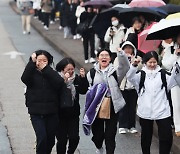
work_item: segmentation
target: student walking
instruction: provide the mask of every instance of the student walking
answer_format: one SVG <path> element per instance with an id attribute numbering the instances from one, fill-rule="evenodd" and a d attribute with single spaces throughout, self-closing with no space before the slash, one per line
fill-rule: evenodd
<path id="1" fill-rule="evenodd" d="M 115 139 L 117 128 L 117 124 L 118 112 L 125 104 L 125 102 L 118 86 L 118 83 L 120 83 L 124 77 L 129 68 L 129 62 L 123 51 L 118 53 L 119 63 L 119 64 L 116 70 L 110 62 L 111 60 L 111 55 L 112 55 L 111 51 L 106 49 L 102 49 L 97 55 L 98 63 L 88 72 L 87 76 L 89 83 L 90 86 L 95 85 L 100 83 L 104 83 L 106 84 L 108 88 L 108 93 L 107 91 L 106 97 L 110 98 L 110 119 L 102 119 L 97 117 L 99 116 L 96 116 L 94 121 L 92 125 L 92 133 L 93 135 L 92 140 L 97 148 L 96 153 L 98 154 L 102 154 L 104 153 L 103 142 L 105 141 L 106 150 L 106 154 L 114 154 L 115 148 L 116 146 Z"/>
<path id="2" fill-rule="evenodd" d="M 152 139 L 153 129 L 153 124 L 155 120 L 158 126 L 159 146 L 159 154 L 170 154 L 172 143 L 172 139 L 171 116 L 169 101 L 167 96 L 168 90 L 174 86 L 173 79 L 173 75 L 169 75 L 163 70 L 162 70 L 158 64 L 158 54 L 154 51 L 150 51 L 144 55 L 143 62 L 145 65 L 139 73 L 136 73 L 137 69 L 138 60 L 135 60 L 127 74 L 128 79 L 135 87 L 138 93 L 138 103 L 137 114 L 140 118 L 141 132 L 141 146 L 143 154 L 150 154 L 150 148 Z"/>
<path id="3" fill-rule="evenodd" d="M 79 94 L 85 94 L 87 90 L 89 85 L 86 76 L 85 71 L 82 67 L 80 70 L 80 75 L 75 74 L 75 65 L 74 61 L 70 58 L 64 58 L 56 65 L 56 69 L 64 80 L 65 84 L 65 88 L 66 88 L 70 91 L 70 95 L 68 92 L 63 95 L 60 96 L 64 98 L 70 98 L 59 102 L 62 104 L 65 101 L 70 101 L 65 103 L 72 103 L 72 106 L 68 107 L 63 106 L 59 105 L 59 124 L 57 133 L 56 138 L 57 136 L 57 145 L 56 150 L 57 148 L 57 154 L 66 154 L 66 152 L 67 151 L 67 153 L 68 154 L 74 154 L 75 151 L 78 145 L 80 137 L 79 136 L 79 121 L 80 109 L 79 98 Z M 67 141 L 68 143 L 68 149 L 69 150 L 66 150 L 67 145 Z M 62 98 L 59 99 L 62 100 Z"/>
<path id="4" fill-rule="evenodd" d="M 30 114 L 30 118 L 36 135 L 36 154 L 50 154 L 53 147 L 55 143 L 55 137 L 57 129 L 58 123 L 58 92 L 61 88 L 61 87 L 64 82 L 64 80 L 60 77 L 58 73 L 51 68 L 50 66 L 53 62 L 53 58 L 49 52 L 43 50 L 39 50 L 34 52 L 31 56 L 29 61 L 25 68 L 25 69 L 21 77 L 22 82 L 27 86 L 27 89 L 25 95 L 26 101 L 26 105 L 28 109 L 28 113 Z"/>
<path id="5" fill-rule="evenodd" d="M 31 26 L 31 17 L 30 8 L 31 10 L 33 6 L 32 5 L 32 4 L 30 0 L 17 0 L 17 6 L 20 11 L 22 23 L 23 34 L 30 34 Z"/>

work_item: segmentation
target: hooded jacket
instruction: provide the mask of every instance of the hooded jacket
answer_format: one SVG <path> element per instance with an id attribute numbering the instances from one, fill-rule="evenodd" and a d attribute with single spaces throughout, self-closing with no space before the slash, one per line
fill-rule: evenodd
<path id="1" fill-rule="evenodd" d="M 171 116 L 169 102 L 166 95 L 165 88 L 164 86 L 162 90 L 162 86 L 161 73 L 160 71 L 161 69 L 158 65 L 155 70 L 152 71 L 150 70 L 145 66 L 141 69 L 146 72 L 146 77 L 144 83 L 144 87 L 146 88 L 142 88 L 139 94 L 138 99 L 138 103 L 137 101 L 138 106 L 137 111 L 137 115 L 142 118 L 152 120 L 157 120 L 166 118 Z M 127 78 L 135 87 L 137 92 L 139 92 L 139 85 L 140 81 L 141 73 L 135 73 L 137 72 L 137 68 L 133 66 L 131 66 L 130 69 L 127 74 Z M 174 76 L 172 74 L 171 76 L 167 75 L 166 74 L 167 85 L 168 89 L 171 89 L 174 85 L 173 81 Z"/>

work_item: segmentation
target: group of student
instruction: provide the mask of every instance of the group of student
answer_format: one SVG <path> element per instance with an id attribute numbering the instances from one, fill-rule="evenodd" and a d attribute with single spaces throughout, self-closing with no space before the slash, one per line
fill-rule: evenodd
<path id="1" fill-rule="evenodd" d="M 93 82 L 89 71 L 86 76 L 85 70 L 81 68 L 78 76 L 75 72 L 75 62 L 70 58 L 63 58 L 56 66 L 56 70 L 52 69 L 53 57 L 49 52 L 42 50 L 35 51 L 31 56 L 22 75 L 21 79 L 27 87 L 25 95 L 26 100 L 26 104 L 36 136 L 36 154 L 50 154 L 52 149 L 55 144 L 55 136 L 57 140 L 56 147 L 58 154 L 66 154 L 64 153 L 72 154 L 74 153 L 78 145 L 80 139 L 79 132 L 79 117 L 80 113 L 79 94 L 86 94 L 88 87 L 101 83 L 107 84 L 108 90 L 108 98 L 109 96 L 111 101 L 110 119 L 101 119 L 96 117 L 91 127 L 93 136 L 91 137 L 97 149 L 96 154 L 114 154 L 116 145 L 115 138 L 117 130 L 117 124 L 119 119 L 120 128 L 126 128 L 133 133 L 135 133 L 135 126 L 136 102 L 138 103 L 137 112 L 141 128 L 141 146 L 143 154 L 150 154 L 150 150 L 153 131 L 153 122 L 156 121 L 158 127 L 159 141 L 159 154 L 169 154 L 171 149 L 173 139 L 171 123 L 172 125 L 169 99 L 167 93 L 170 89 L 174 90 L 178 94 L 179 87 L 175 79 L 177 69 L 173 63 L 172 68 L 171 74 L 167 72 L 159 66 L 159 54 L 155 51 L 150 51 L 141 58 L 137 56 L 137 52 L 134 46 L 131 42 L 127 41 L 121 46 L 123 47 L 117 49 L 117 57 L 112 64 L 113 53 L 108 49 L 101 49 L 97 54 L 97 62 L 95 63 L 93 68 L 95 71 Z M 71 94 L 71 99 L 74 104 L 70 107 L 62 107 L 63 102 L 61 98 L 70 97 L 66 94 L 62 95 L 64 88 L 64 86 L 70 90 Z M 177 63 L 179 58 L 180 33 L 174 43 L 174 53 L 171 55 Z M 124 115 L 128 119 L 119 118 L 120 115 Z M 127 102 L 125 106 L 121 106 L 123 102 Z M 105 140 L 105 150 L 103 147 L 103 143 Z M 166 50 L 163 57 L 168 54 Z M 163 58 L 162 63 L 167 63 Z M 68 147 L 66 150 L 67 144 L 68 142 Z"/>

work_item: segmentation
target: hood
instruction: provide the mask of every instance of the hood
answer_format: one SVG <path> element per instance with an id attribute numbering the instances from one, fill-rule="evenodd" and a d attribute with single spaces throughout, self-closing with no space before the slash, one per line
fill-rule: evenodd
<path id="1" fill-rule="evenodd" d="M 125 45 L 129 45 L 133 47 L 134 51 L 133 50 L 135 57 L 137 53 L 137 51 L 134 45 L 129 41 L 125 41 L 122 45 L 121 47 L 122 49 Z"/>

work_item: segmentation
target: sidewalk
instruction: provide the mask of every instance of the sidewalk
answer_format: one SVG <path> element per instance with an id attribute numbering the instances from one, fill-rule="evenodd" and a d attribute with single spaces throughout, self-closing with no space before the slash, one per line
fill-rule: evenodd
<path id="1" fill-rule="evenodd" d="M 78 68 L 83 67 L 88 71 L 92 66 L 92 64 L 85 64 L 84 61 L 84 56 L 82 43 L 80 40 L 66 39 L 63 38 L 63 31 L 58 29 L 59 25 L 59 21 L 54 24 L 50 25 L 49 30 L 49 31 L 44 30 L 44 29 L 41 23 L 36 19 L 32 18 L 32 26 L 43 36 L 46 41 L 58 51 L 65 56 L 69 56 L 69 57 L 73 58 Z M 172 148 L 173 154 L 180 154 L 180 138 L 177 138 L 175 135 L 174 137 L 173 144 Z M 16 6 L 14 2 L 10 2 L 11 7 L 17 12 L 18 12 Z M 155 132 L 155 136 L 157 136 L 157 129 L 158 128 L 154 127 Z"/>

